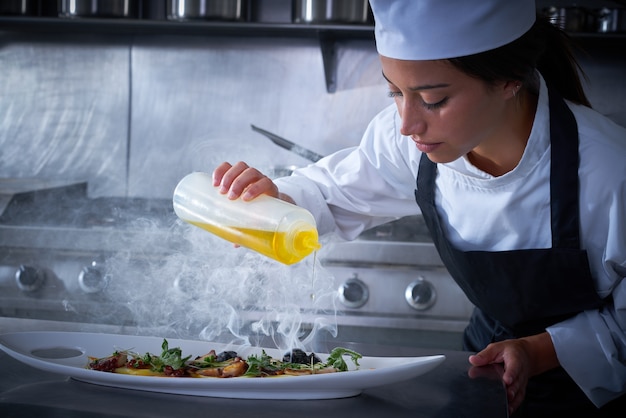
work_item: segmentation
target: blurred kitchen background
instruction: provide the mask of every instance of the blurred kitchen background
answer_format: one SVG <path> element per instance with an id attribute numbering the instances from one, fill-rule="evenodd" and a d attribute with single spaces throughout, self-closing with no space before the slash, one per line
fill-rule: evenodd
<path id="1" fill-rule="evenodd" d="M 125 0 L 94 1 L 68 0 L 3 0 L 0 32 L 0 176 L 88 180 L 91 196 L 119 196 L 170 197 L 178 180 L 192 170 L 210 170 L 222 160 L 243 160 L 262 168 L 278 165 L 301 165 L 309 162 L 279 148 L 249 128 L 252 123 L 324 155 L 358 142 L 369 120 L 392 101 L 387 98 L 369 21 L 325 21 L 322 14 L 315 23 L 293 23 L 292 4 L 304 7 L 315 0 L 229 0 L 225 1 Z M 579 55 L 589 79 L 589 94 L 595 108 L 624 124 L 626 108 L 626 53 L 624 33 L 598 33 L 586 27 L 574 33 L 586 52 Z M 173 3 L 207 4 L 206 21 L 199 9 L 187 8 L 189 20 L 168 19 L 167 6 Z M 620 8 L 620 4 L 609 1 L 576 1 L 576 6 L 596 10 L 602 7 Z M 8 16 L 8 5 L 19 5 L 24 15 Z M 99 13 L 98 3 L 122 4 Z M 210 3 L 221 5 L 214 12 L 224 12 L 224 18 L 210 14 Z M 565 9 L 573 4 L 563 1 L 549 3 Z M 68 17 L 51 16 L 66 9 Z M 112 11 L 128 17 L 108 16 Z M 621 10 L 622 27 L 626 18 Z M 317 3 L 351 3 L 323 1 Z"/>
<path id="2" fill-rule="evenodd" d="M 278 146 L 251 129 L 252 124 L 275 133 L 323 156 L 358 142 L 370 119 L 390 103 L 374 45 L 372 20 L 366 1 L 296 0 L 108 0 L 0 0 L 0 178 L 5 186 L 35 178 L 34 190 L 42 185 L 78 184 L 88 199 L 105 199 L 101 205 L 119 209 L 119 199 L 162 202 L 166 211 L 176 183 L 191 171 L 211 171 L 219 162 L 243 160 L 268 172 L 282 167 L 307 165 L 310 161 Z M 412 225 L 377 230 L 367 238 L 380 239 L 388 249 L 380 252 L 381 244 L 366 240 L 357 250 L 338 250 L 327 259 L 334 266 L 346 311 L 356 315 L 344 325 L 379 327 L 377 341 L 407 340 L 407 330 L 450 331 L 451 338 L 419 340 L 418 345 L 456 346 L 471 307 L 450 281 L 426 237 L 410 243 L 422 232 Z M 69 320 L 61 316 L 34 312 L 42 300 L 62 300 L 65 313 L 79 311 L 76 297 L 94 304 L 106 284 L 101 282 L 91 254 L 81 254 L 82 268 L 63 278 L 54 261 L 43 267 L 36 254 L 47 254 L 45 260 L 52 260 L 54 250 L 25 242 L 31 218 L 20 219 L 19 195 L 32 191 L 25 187 L 5 187 L 0 213 L 6 209 L 0 235 L 0 294 L 1 316 L 8 318 Z M 538 1 L 538 9 L 566 29 L 582 48 L 577 54 L 588 77 L 588 92 L 594 108 L 626 126 L 626 5 L 617 1 Z M 367 271 L 366 263 L 384 265 L 384 277 L 400 276 L 395 290 L 399 296 L 400 312 L 383 312 L 393 299 L 382 299 Z M 65 283 L 65 290 L 87 293 L 81 297 L 65 294 L 59 298 L 43 290 L 52 277 Z M 378 317 L 369 324 L 364 319 L 370 305 Z M 67 231 L 85 228 L 68 225 L 63 232 L 67 240 Z M 63 248 L 64 256 L 79 250 Z M 409 243 L 405 258 L 401 243 Z M 80 288 L 73 284 L 81 273 Z M 355 259 L 356 252 L 367 259 Z"/>

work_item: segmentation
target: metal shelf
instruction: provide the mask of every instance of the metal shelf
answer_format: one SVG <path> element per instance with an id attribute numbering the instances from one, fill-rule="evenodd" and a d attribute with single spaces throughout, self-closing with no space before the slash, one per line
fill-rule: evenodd
<path id="1" fill-rule="evenodd" d="M 0 17 L 0 30 L 6 30 L 28 32 L 78 32 L 145 35 L 158 34 L 209 35 L 248 36 L 252 35 L 269 36 L 296 36 L 307 37 L 316 36 L 321 33 L 337 38 L 350 38 L 373 39 L 373 25 L 367 25 L 309 24 L 274 23 L 199 21 L 174 21 L 164 20 L 85 18 L 27 17 L 6 17 Z"/>
<path id="2" fill-rule="evenodd" d="M 35 33 L 92 33 L 118 35 L 175 35 L 198 36 L 232 36 L 297 37 L 318 39 L 323 60 L 327 92 L 332 93 L 336 91 L 337 75 L 335 42 L 341 39 L 355 39 L 374 40 L 374 29 L 372 25 L 305 24 L 236 22 L 190 21 L 177 21 L 130 19 L 79 18 L 73 19 L 41 17 L 0 17 L 0 31 L 7 31 Z"/>
<path id="3" fill-rule="evenodd" d="M 327 92 L 332 93 L 336 91 L 337 79 L 336 40 L 357 39 L 374 41 L 374 25 L 266 23 L 246 22 L 196 21 L 181 21 L 111 18 L 69 18 L 47 17 L 3 16 L 0 19 L 0 31 L 7 31 L 37 33 L 90 33 L 131 36 L 140 35 L 227 36 L 249 37 L 251 36 L 316 38 L 319 42 L 323 61 Z M 572 38 L 583 43 L 605 43 L 622 47 L 626 38 L 626 33 L 595 33 L 578 32 L 569 34 Z"/>

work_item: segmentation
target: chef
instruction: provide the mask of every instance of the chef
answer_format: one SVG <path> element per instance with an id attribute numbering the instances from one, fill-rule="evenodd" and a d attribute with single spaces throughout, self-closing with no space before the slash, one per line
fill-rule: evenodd
<path id="1" fill-rule="evenodd" d="M 334 233 L 349 240 L 378 224 L 421 212 L 441 257 L 452 276 L 476 307 L 464 336 L 464 349 L 475 352 L 468 360 L 475 367 L 500 362 L 510 410 L 517 416 L 541 417 L 575 412 L 580 416 L 626 416 L 626 152 L 626 131 L 592 109 L 579 80 L 579 69 L 563 32 L 537 15 L 533 0 L 394 0 L 371 0 L 378 52 L 392 103 L 372 120 L 358 146 L 334 153 L 288 177 L 273 181 L 244 162 L 222 164 L 214 170 L 214 184 L 231 198 L 252 199 L 264 193 L 301 205 L 314 213 L 320 233 Z"/>

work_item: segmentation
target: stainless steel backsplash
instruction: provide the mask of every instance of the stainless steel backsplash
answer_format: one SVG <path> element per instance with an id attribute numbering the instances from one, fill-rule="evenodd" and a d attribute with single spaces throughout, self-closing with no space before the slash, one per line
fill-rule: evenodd
<path id="1" fill-rule="evenodd" d="M 275 145 L 250 129 L 250 123 L 264 128 L 324 155 L 344 147 L 357 144 L 369 121 L 378 111 L 390 104 L 373 41 L 347 40 L 337 43 L 337 92 L 326 92 L 322 56 L 317 39 L 303 38 L 191 36 L 138 36 L 47 34 L 0 32 L 0 177 L 39 177 L 68 180 L 88 180 L 90 196 L 124 196 L 170 198 L 177 181 L 193 170 L 211 171 L 219 162 L 244 160 L 263 169 L 276 165 L 305 165 L 307 161 Z M 623 76 L 626 63 L 622 54 L 600 51 L 598 56 L 581 57 L 583 65 L 590 78 L 589 89 L 592 102 L 598 110 L 621 119 L 626 108 L 626 80 Z"/>

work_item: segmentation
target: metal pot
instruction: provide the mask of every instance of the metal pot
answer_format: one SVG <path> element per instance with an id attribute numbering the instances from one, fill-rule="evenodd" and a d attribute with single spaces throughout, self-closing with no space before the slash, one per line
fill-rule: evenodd
<path id="1" fill-rule="evenodd" d="M 246 19 L 246 6 L 247 2 L 244 0 L 167 0 L 167 17 L 171 20 L 190 20 L 199 19 L 216 20 L 237 21 Z"/>
<path id="2" fill-rule="evenodd" d="M 543 9 L 543 14 L 548 17 L 551 23 L 564 30 L 570 32 L 583 32 L 588 30 L 591 16 L 587 10 L 581 7 L 555 7 L 554 6 Z"/>
<path id="3" fill-rule="evenodd" d="M 294 23 L 339 23 L 362 24 L 371 23 L 371 15 L 368 0 L 293 0 L 292 8 L 293 20 Z"/>
<path id="4" fill-rule="evenodd" d="M 58 12 L 60 17 L 93 17 L 134 18 L 138 18 L 139 0 L 58 0 Z"/>
<path id="5" fill-rule="evenodd" d="M 600 33 L 607 33 L 626 32 L 626 8 L 602 8 L 597 11 L 596 18 L 596 31 Z"/>
<path id="6" fill-rule="evenodd" d="M 4 0 L 0 2 L 0 15 L 19 15 L 28 16 L 37 14 L 38 4 L 37 0 Z"/>

